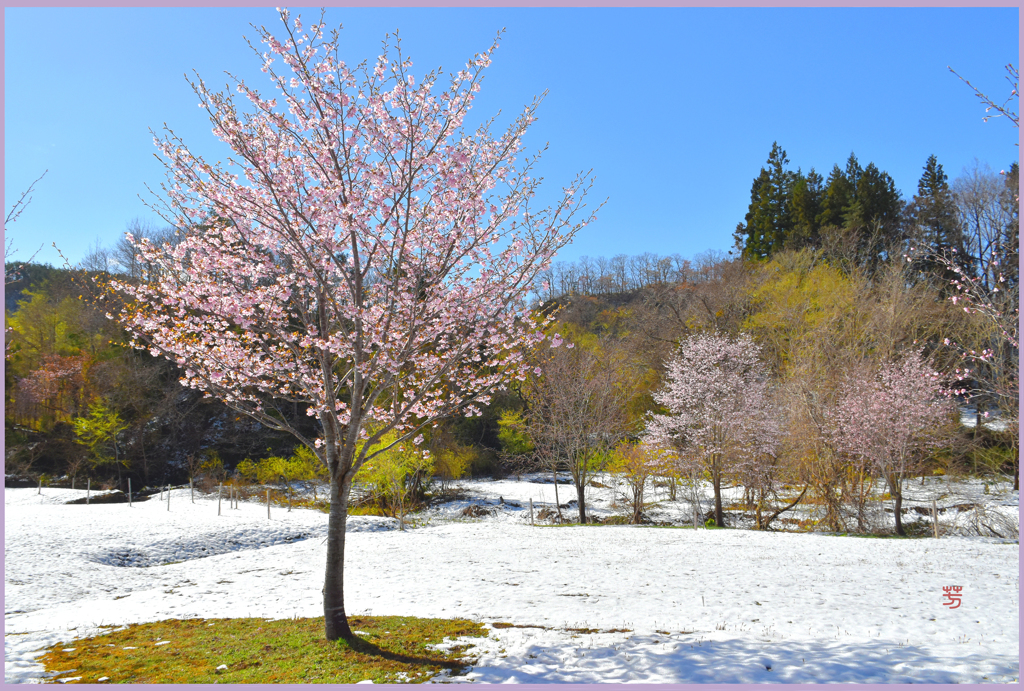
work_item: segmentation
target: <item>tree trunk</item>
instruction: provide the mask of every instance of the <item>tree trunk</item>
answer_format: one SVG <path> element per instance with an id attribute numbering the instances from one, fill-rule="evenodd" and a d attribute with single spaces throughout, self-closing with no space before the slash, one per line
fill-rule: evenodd
<path id="1" fill-rule="evenodd" d="M 331 481 L 331 498 L 327 539 L 327 558 L 324 591 L 325 638 L 330 641 L 341 639 L 350 640 L 356 638 L 348 624 L 344 606 L 344 553 L 346 533 L 347 507 L 351 483 L 345 479 L 341 472 L 336 472 Z"/>
<path id="2" fill-rule="evenodd" d="M 1021 487 L 1021 464 L 1020 449 L 1018 445 L 1014 444 L 1014 491 L 1020 491 Z"/>
<path id="3" fill-rule="evenodd" d="M 640 524 L 643 517 L 644 494 L 645 486 L 645 479 L 642 478 L 638 481 L 634 480 L 632 489 L 633 493 L 633 514 L 631 524 Z"/>
<path id="4" fill-rule="evenodd" d="M 720 460 L 714 460 L 712 466 L 712 475 L 715 504 L 715 519 L 717 527 L 724 527 L 724 518 L 722 506 L 721 489 L 721 471 Z"/>
<path id="5" fill-rule="evenodd" d="M 576 484 L 578 503 L 578 509 L 580 524 L 586 524 L 587 522 L 585 507 L 585 500 L 584 496 L 585 492 L 585 483 L 582 477 Z"/>
<path id="6" fill-rule="evenodd" d="M 809 485 L 807 485 L 796 499 L 788 505 L 776 511 L 765 519 L 764 520 L 762 528 L 764 530 L 769 530 L 772 522 L 780 515 L 796 506 L 807 492 Z"/>
<path id="7" fill-rule="evenodd" d="M 553 467 L 553 474 L 556 510 L 558 514 L 559 518 L 559 522 L 561 523 L 563 519 L 561 512 L 561 507 L 559 502 L 558 483 L 557 471 Z"/>
<path id="8" fill-rule="evenodd" d="M 894 480 L 889 480 L 890 492 L 893 498 L 894 502 L 895 530 L 897 535 L 902 536 L 906 534 L 903 527 L 901 514 L 902 502 L 902 497 L 900 489 Z"/>

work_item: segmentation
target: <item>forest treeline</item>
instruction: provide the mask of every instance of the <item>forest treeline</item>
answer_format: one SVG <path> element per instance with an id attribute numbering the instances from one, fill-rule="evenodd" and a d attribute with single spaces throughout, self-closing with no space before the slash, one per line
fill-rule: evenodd
<path id="1" fill-rule="evenodd" d="M 449 419 L 428 434 L 429 459 L 400 447 L 360 473 L 363 500 L 393 514 L 403 513 L 468 474 L 505 475 L 535 469 L 572 476 L 575 519 L 587 522 L 586 489 L 602 471 L 621 477 L 628 520 L 645 521 L 646 489 L 654 478 L 677 494 L 710 480 L 718 500 L 709 518 L 723 525 L 722 486 L 739 484 L 759 528 L 777 527 L 794 499 L 815 507 L 812 528 L 869 532 L 880 529 L 879 499 L 899 499 L 903 482 L 912 476 L 958 472 L 1017 473 L 1018 166 L 1001 175 L 977 165 L 950 183 L 935 157 L 927 159 L 916 194 L 906 200 L 874 163 L 862 168 L 854 156 L 824 179 L 815 172 L 788 171 L 786 153 L 774 144 L 766 165 L 753 180 L 749 212 L 737 228 L 733 253 L 706 252 L 691 258 L 648 254 L 556 262 L 537 279 L 537 310 L 558 312 L 552 330 L 567 344 L 535 353 L 537 373 L 492 399 L 479 416 Z M 128 242 L 96 248 L 74 270 L 13 262 L 6 267 L 5 465 L 8 476 L 66 482 L 91 481 L 122 490 L 130 477 L 140 486 L 234 477 L 245 481 L 316 480 L 316 460 L 285 437 L 180 384 L 176 365 L 128 345 L 94 279 L 114 275 L 137 281 L 147 275 Z M 930 406 L 948 403 L 942 416 L 922 415 L 897 464 L 882 443 L 853 435 L 874 412 L 855 410 L 854 399 L 892 396 L 893 408 L 913 408 L 910 391 Z M 132 222 L 130 233 L 173 244 L 174 233 Z M 929 390 L 891 384 L 910 371 L 936 384 Z M 962 426 L 957 408 L 970 404 L 977 412 L 974 427 Z M 966 289 L 987 305 L 987 309 L 963 310 Z M 304 409 L 296 404 L 288 413 L 295 425 L 308 424 Z M 730 373 L 710 384 L 707 372 Z M 976 424 L 995 418 L 1010 425 Z M 716 441 L 699 441 L 711 429 Z"/>
<path id="2" fill-rule="evenodd" d="M 812 168 L 807 174 L 789 169 L 787 153 L 775 142 L 765 165 L 752 182 L 748 212 L 733 233 L 735 245 L 729 255 L 764 260 L 785 249 L 816 249 L 832 264 L 871 273 L 884 263 L 910 253 L 955 254 L 972 275 L 977 275 L 989 290 L 993 287 L 992 267 L 1000 267 L 1015 279 L 1019 262 L 1017 233 L 1018 221 L 1019 167 L 1016 161 L 1000 175 L 977 161 L 951 182 L 935 156 L 926 159 L 916 193 L 906 200 L 889 175 L 872 163 L 863 168 L 853 152 L 843 167 L 835 164 L 826 180 Z M 543 299 L 572 295 L 603 295 L 633 291 L 664 283 L 700 281 L 721 256 L 712 252 L 689 259 L 677 254 L 662 256 L 651 253 L 580 259 L 574 262 L 555 262 L 543 274 L 536 290 Z M 939 270 L 933 260 L 926 269 Z M 944 269 L 939 275 L 951 278 Z"/>

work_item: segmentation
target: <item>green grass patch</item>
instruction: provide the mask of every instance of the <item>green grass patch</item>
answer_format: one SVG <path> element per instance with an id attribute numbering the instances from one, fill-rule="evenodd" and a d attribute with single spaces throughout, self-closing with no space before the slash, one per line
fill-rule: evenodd
<path id="1" fill-rule="evenodd" d="M 252 618 L 171 620 L 135 625 L 108 633 L 58 644 L 38 659 L 56 679 L 81 677 L 73 683 L 96 683 L 105 676 L 109 683 L 209 684 L 214 683 L 322 683 L 349 684 L 369 679 L 376 683 L 421 683 L 446 669 L 458 674 L 471 662 L 462 657 L 470 645 L 460 645 L 444 651 L 428 647 L 449 638 L 464 636 L 485 637 L 488 631 L 480 624 L 466 620 L 426 619 L 411 617 L 349 617 L 349 624 L 360 638 L 352 642 L 325 640 L 323 617 L 277 620 Z"/>

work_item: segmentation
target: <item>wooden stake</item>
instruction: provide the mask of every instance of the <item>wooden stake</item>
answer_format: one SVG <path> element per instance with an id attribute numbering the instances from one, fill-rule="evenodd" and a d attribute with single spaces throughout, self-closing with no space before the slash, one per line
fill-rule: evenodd
<path id="1" fill-rule="evenodd" d="M 132 504 L 132 498 L 131 481 L 129 477 L 128 482 L 128 495 L 129 505 L 131 508 Z"/>
<path id="2" fill-rule="evenodd" d="M 534 514 L 533 501 L 531 497 L 529 501 L 530 508 L 530 512 L 531 526 L 535 525 L 534 520 Z"/>
<path id="3" fill-rule="evenodd" d="M 88 478 L 87 483 L 87 506 L 90 502 L 91 488 L 91 478 Z"/>
<path id="4" fill-rule="evenodd" d="M 40 495 L 41 495 L 42 476 L 40 474 L 39 481 L 38 490 L 37 494 Z"/>
<path id="5" fill-rule="evenodd" d="M 270 518 L 270 491 L 269 488 L 266 492 L 266 497 L 267 509 L 268 521 Z"/>
<path id="6" fill-rule="evenodd" d="M 218 516 L 222 515 L 221 514 L 222 487 L 222 483 L 218 483 Z"/>
<path id="7" fill-rule="evenodd" d="M 194 504 L 194 491 L 193 478 L 190 477 L 189 481 L 191 502 Z"/>
<path id="8" fill-rule="evenodd" d="M 171 489 L 169 485 L 167 487 L 167 510 L 170 511 L 170 491 Z"/>
<path id="9" fill-rule="evenodd" d="M 938 520 L 937 505 L 935 500 L 932 500 L 932 507 L 933 529 L 935 539 L 939 537 L 939 527 Z"/>

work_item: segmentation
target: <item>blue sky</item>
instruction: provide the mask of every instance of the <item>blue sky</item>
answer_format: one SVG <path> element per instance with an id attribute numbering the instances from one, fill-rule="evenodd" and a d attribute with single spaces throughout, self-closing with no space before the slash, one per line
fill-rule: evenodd
<path id="1" fill-rule="evenodd" d="M 787 150 L 793 168 L 815 168 L 824 175 L 851 152 L 889 172 L 907 199 L 913 194 L 926 158 L 934 153 L 952 180 L 976 158 L 998 171 L 1018 159 L 1017 132 L 1004 119 L 982 123 L 983 109 L 970 90 L 946 69 L 948 64 L 999 101 L 1009 93 L 1003 66 L 1019 60 L 1019 9 L 783 9 L 613 8 L 517 9 L 329 8 L 327 26 L 343 25 L 343 50 L 352 63 L 377 56 L 384 33 L 398 29 L 418 75 L 438 66 L 453 72 L 507 28 L 473 113 L 480 119 L 501 110 L 509 118 L 542 91 L 550 91 L 526 142 L 533 150 L 551 142 L 538 171 L 555 191 L 581 170 L 592 169 L 597 180 L 592 199 L 609 203 L 560 258 L 653 252 L 689 256 L 708 249 L 727 250 L 748 206 L 751 184 L 776 140 Z M 168 124 L 195 150 L 217 159 L 226 156 L 183 76 L 195 70 L 209 82 L 222 85 L 228 70 L 258 86 L 269 83 L 242 37 L 256 38 L 250 24 L 278 25 L 274 9 L 127 8 L 5 8 L 5 210 L 44 169 L 50 171 L 36 187 L 32 203 L 10 231 L 22 259 L 43 243 L 38 261 L 61 263 L 49 244 L 54 241 L 74 264 L 96 243 L 112 246 L 133 217 L 163 223 L 138 199 L 165 179 L 148 130 Z M 311 21 L 320 11 L 292 8 Z"/>

